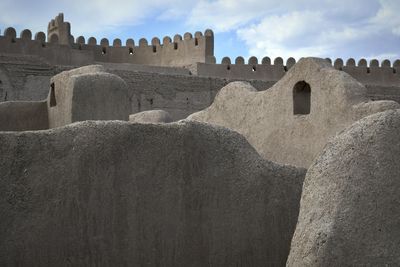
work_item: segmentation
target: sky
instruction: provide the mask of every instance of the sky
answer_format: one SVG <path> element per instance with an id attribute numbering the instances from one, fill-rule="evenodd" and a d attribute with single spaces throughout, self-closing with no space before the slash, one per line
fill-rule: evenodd
<path id="1" fill-rule="evenodd" d="M 256 56 L 260 60 L 266 56 L 272 58 L 281 57 L 285 59 L 292 57 L 297 59 L 309 56 L 337 58 L 374 59 L 390 59 L 392 62 L 400 57 L 400 0 L 212 0 L 147 0 L 52 0 L 0 0 L 0 29 L 1 35 L 6 27 L 15 27 L 18 33 L 25 29 L 29 29 L 34 33 L 40 31 L 46 32 L 48 22 L 60 12 L 64 13 L 65 20 L 70 22 L 72 34 L 76 37 L 83 35 L 87 39 L 92 36 L 99 40 L 105 37 L 111 41 L 119 37 L 124 43 L 126 39 L 133 38 L 136 42 L 143 37 L 149 40 L 155 37 L 171 36 L 210 29 L 214 31 L 215 40 L 214 53 L 219 63 L 223 57 L 228 56 L 233 60 L 240 55 L 246 58 Z"/>

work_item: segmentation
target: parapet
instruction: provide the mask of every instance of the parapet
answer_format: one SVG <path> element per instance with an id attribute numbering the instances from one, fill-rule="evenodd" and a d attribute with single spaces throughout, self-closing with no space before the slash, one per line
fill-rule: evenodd
<path id="1" fill-rule="evenodd" d="M 32 33 L 28 30 L 24 30 L 17 39 L 15 28 L 7 28 L 4 32 L 4 36 L 0 36 L 0 52 L 42 56 L 52 64 L 81 66 L 96 63 L 94 62 L 117 63 L 128 63 L 161 66 L 166 66 L 183 67 L 192 65 L 198 62 L 210 62 L 209 59 L 214 56 L 214 35 L 211 30 L 207 30 L 203 33 L 198 31 L 193 35 L 190 33 L 186 33 L 182 36 L 178 34 L 172 38 L 167 36 L 162 39 L 162 43 L 158 37 L 152 38 L 151 42 L 143 38 L 136 43 L 133 39 L 128 39 L 124 46 L 121 39 L 116 39 L 111 42 L 106 38 L 102 38 L 99 44 L 95 37 L 86 38 L 80 35 L 75 41 L 71 33 L 71 26 L 69 22 L 64 21 L 64 15 L 61 13 L 50 21 L 48 25 L 47 36 L 42 32 L 35 34 L 35 40 L 32 40 Z"/>
<path id="2" fill-rule="evenodd" d="M 293 58 L 288 58 L 285 63 L 282 57 L 277 57 L 272 61 L 269 57 L 265 57 L 260 60 L 253 56 L 248 59 L 247 64 L 244 57 L 240 56 L 233 60 L 228 57 L 224 57 L 219 64 L 201 63 L 197 64 L 197 74 L 200 76 L 209 77 L 224 78 L 232 80 L 252 80 L 277 81 L 282 78 L 285 74 L 297 61 Z M 366 59 L 361 59 L 356 63 L 356 59 L 350 58 L 346 62 L 340 58 L 334 60 L 327 58 L 326 61 L 336 69 L 341 70 L 346 72 L 362 83 L 371 85 L 400 86 L 400 60 L 396 60 L 393 64 L 387 59 L 380 62 L 376 59 L 373 59 L 368 62 Z"/>

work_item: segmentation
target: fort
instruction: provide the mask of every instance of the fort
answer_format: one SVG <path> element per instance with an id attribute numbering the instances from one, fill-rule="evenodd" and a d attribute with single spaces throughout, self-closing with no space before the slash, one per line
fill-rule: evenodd
<path id="1" fill-rule="evenodd" d="M 61 13 L 48 23 L 47 33 L 24 30 L 17 36 L 15 28 L 6 28 L 0 38 L 0 212 L 0 265 L 37 266 L 357 266 L 391 266 L 400 264 L 400 167 L 400 61 L 353 59 L 290 58 L 285 61 L 281 58 L 223 58 L 218 64 L 214 55 L 214 34 L 212 30 L 160 38 L 120 41 L 72 36 L 70 24 Z"/>

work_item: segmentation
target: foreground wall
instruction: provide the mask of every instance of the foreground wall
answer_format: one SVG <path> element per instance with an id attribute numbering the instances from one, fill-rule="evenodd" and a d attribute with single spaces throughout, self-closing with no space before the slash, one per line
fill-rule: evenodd
<path id="1" fill-rule="evenodd" d="M 301 201 L 301 209 L 299 219 L 291 246 L 291 250 L 287 266 L 398 266 L 400 261 L 400 167 L 398 163 L 400 159 L 400 109 L 376 114 L 360 120 L 344 131 L 329 143 L 308 170 L 304 185 Z"/>
<path id="2" fill-rule="evenodd" d="M 283 266 L 286 261 L 292 236 L 297 219 L 302 182 L 306 170 L 276 164 L 263 160 L 241 135 L 229 130 L 191 122 L 174 123 L 165 125 L 133 124 L 126 122 L 84 122 L 46 131 L 14 133 L 0 132 L 0 154 L 8 156 L 0 158 L 0 250 L 0 265 L 37 266 L 263 266 Z"/>

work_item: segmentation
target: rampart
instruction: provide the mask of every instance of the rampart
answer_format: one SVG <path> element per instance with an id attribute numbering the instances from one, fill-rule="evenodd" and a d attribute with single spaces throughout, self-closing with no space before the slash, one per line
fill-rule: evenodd
<path id="1" fill-rule="evenodd" d="M 269 57 L 265 57 L 260 61 L 255 57 L 251 57 L 246 64 L 244 57 L 237 57 L 233 63 L 229 57 L 224 57 L 220 64 L 197 63 L 197 73 L 199 76 L 224 78 L 229 79 L 254 80 L 277 81 L 282 78 L 285 74 L 297 61 L 293 58 L 288 58 L 285 64 L 283 59 L 279 57 L 274 59 L 273 63 Z M 343 59 L 339 58 L 334 60 L 333 65 L 336 69 L 344 71 L 352 76 L 362 83 L 368 85 L 375 85 L 396 86 L 400 87 L 400 60 L 396 60 L 392 65 L 389 60 L 385 60 L 380 63 L 378 60 L 374 59 L 369 62 L 365 59 L 360 59 L 357 64 L 353 58 L 347 60 L 345 64 Z M 332 65 L 332 59 L 327 59 Z"/>
<path id="2" fill-rule="evenodd" d="M 161 66 L 177 66 L 182 67 L 194 64 L 198 62 L 208 63 L 209 58 L 212 58 L 214 51 L 214 37 L 212 30 L 206 30 L 204 34 L 201 32 L 196 32 L 194 36 L 190 33 L 185 33 L 183 37 L 179 34 L 175 35 L 172 39 L 168 36 L 163 38 L 162 42 L 156 37 L 149 41 L 143 38 L 138 41 L 137 45 L 133 39 L 128 39 L 123 46 L 121 39 L 115 39 L 110 45 L 109 39 L 103 38 L 99 42 L 93 37 L 88 38 L 87 42 L 82 35 L 74 41 L 74 37 L 70 33 L 70 24 L 64 21 L 62 12 L 49 23 L 47 42 L 45 32 L 37 32 L 32 39 L 32 33 L 29 29 L 23 30 L 18 37 L 16 31 L 13 27 L 6 28 L 3 35 L 0 38 L 0 53 L 6 53 L 30 55 L 37 55 L 47 60 L 50 64 L 61 65 L 69 65 L 80 66 L 90 64 L 97 62 L 114 63 L 128 63 Z"/>

